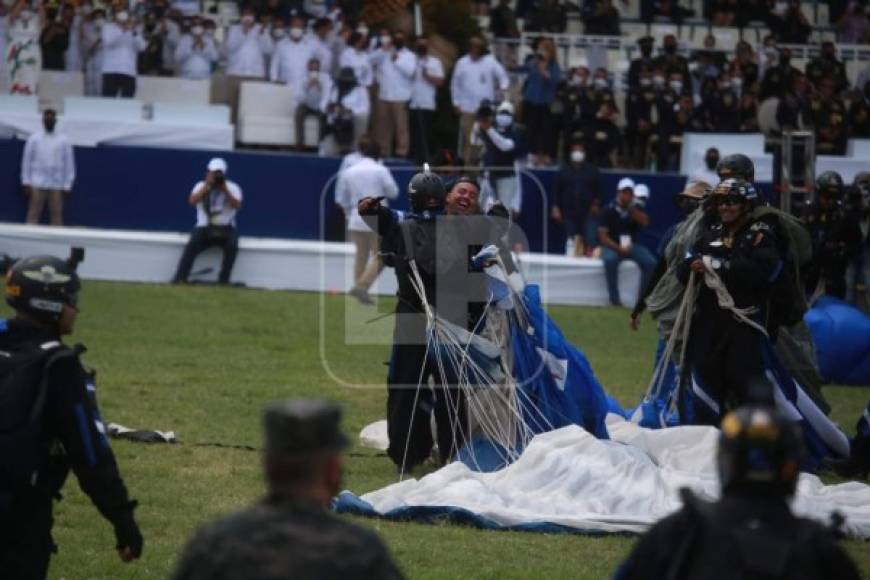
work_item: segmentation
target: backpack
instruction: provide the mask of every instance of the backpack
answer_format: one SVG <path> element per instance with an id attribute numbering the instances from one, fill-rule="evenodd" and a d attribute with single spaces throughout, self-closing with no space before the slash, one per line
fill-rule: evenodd
<path id="1" fill-rule="evenodd" d="M 753 218 L 769 224 L 774 230 L 780 250 L 785 257 L 783 270 L 774 282 L 769 301 L 767 327 L 772 337 L 776 335 L 776 330 L 781 326 L 791 326 L 801 321 L 808 309 L 808 305 L 802 282 L 801 273 L 805 267 L 809 265 L 812 259 L 812 241 L 802 222 L 790 214 L 770 206 L 760 206 L 753 211 Z"/>
<path id="2" fill-rule="evenodd" d="M 0 490 L 18 489 L 34 485 L 43 459 L 43 412 L 45 407 L 50 367 L 61 358 L 75 355 L 75 351 L 57 341 L 51 341 L 38 345 L 28 344 L 19 351 L 0 351 Z"/>

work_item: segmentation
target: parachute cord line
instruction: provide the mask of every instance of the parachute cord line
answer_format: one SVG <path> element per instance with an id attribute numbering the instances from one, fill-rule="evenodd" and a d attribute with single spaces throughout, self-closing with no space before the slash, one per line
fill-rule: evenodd
<path id="1" fill-rule="evenodd" d="M 724 283 L 715 271 L 712 265 L 712 258 L 709 256 L 704 256 L 702 260 L 705 268 L 705 272 L 704 281 L 707 286 L 716 293 L 719 307 L 732 312 L 737 320 L 753 328 L 758 331 L 766 337 L 769 337 L 767 330 L 761 325 L 749 318 L 749 316 L 758 313 L 758 307 L 739 308 L 735 305 L 735 301 L 727 289 Z"/>

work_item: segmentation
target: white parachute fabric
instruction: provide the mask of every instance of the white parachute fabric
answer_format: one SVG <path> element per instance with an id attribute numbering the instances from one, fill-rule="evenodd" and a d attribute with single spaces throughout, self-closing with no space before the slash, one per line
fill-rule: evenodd
<path id="1" fill-rule="evenodd" d="M 461 520 L 488 528 L 514 528 L 547 531 L 563 528 L 588 533 L 639 532 L 681 507 L 678 490 L 684 486 L 709 499 L 717 498 L 719 486 L 715 466 L 718 431 L 710 426 L 685 426 L 659 430 L 645 429 L 611 415 L 607 426 L 612 440 L 598 439 L 578 426 L 569 426 L 537 435 L 517 460 L 501 470 L 489 473 L 474 471 L 461 462 L 452 463 L 418 480 L 408 479 L 357 498 L 345 491 L 339 498 L 337 510 L 389 517 L 428 519 L 462 513 Z M 828 523 L 833 512 L 838 511 L 845 517 L 844 532 L 853 537 L 870 538 L 870 486 L 855 482 L 825 486 L 817 476 L 802 473 L 793 506 L 797 514 Z M 364 429 L 366 443 L 379 446 L 387 439 L 376 424 Z"/>

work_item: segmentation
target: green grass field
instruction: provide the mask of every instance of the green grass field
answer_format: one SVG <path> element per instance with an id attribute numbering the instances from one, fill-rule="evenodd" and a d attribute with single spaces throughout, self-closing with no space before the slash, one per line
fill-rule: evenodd
<path id="1" fill-rule="evenodd" d="M 383 417 L 390 317 L 362 325 L 363 337 L 381 342 L 375 345 L 345 345 L 346 319 L 366 321 L 389 311 L 389 305 L 362 310 L 354 304 L 346 314 L 344 297 L 205 287 L 178 287 L 86 282 L 83 292 L 78 330 L 71 340 L 87 344 L 86 363 L 98 369 L 98 392 L 104 419 L 132 427 L 176 431 L 181 445 L 147 445 L 116 441 L 113 445 L 132 495 L 141 502 L 137 515 L 146 539 L 144 558 L 133 565 L 122 565 L 115 555 L 113 533 L 72 480 L 68 482 L 56 511 L 55 538 L 61 549 L 53 561 L 49 577 L 73 580 L 103 578 L 167 578 L 189 534 L 204 521 L 250 504 L 264 490 L 258 452 L 199 444 L 261 445 L 260 410 L 265 403 L 286 397 L 325 396 L 344 404 L 346 429 L 353 442 L 362 426 Z M 448 578 L 563 577 L 596 579 L 609 577 L 635 540 L 630 537 L 595 537 L 483 531 L 457 526 L 358 520 L 380 531 L 405 573 L 411 578 Z M 605 387 L 625 405 L 635 403 L 648 382 L 655 338 L 648 320 L 638 334 L 628 331 L 626 310 L 558 307 L 550 310 L 568 337 L 584 350 Z M 383 486 L 395 480 L 394 468 L 385 456 L 355 445 L 349 450 L 345 487 L 360 494 Z M 825 391 L 834 407 L 833 418 L 850 428 L 870 394 L 870 389 L 830 387 Z M 870 551 L 865 543 L 851 541 L 845 545 L 867 575 L 870 570 Z"/>

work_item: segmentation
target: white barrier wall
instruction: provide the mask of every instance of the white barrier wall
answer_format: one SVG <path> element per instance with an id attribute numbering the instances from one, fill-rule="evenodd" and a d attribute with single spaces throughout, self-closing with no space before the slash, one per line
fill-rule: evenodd
<path id="1" fill-rule="evenodd" d="M 85 247 L 86 259 L 78 268 L 84 279 L 138 282 L 167 283 L 172 279 L 188 234 L 6 224 L 0 224 L 0 252 L 16 257 L 39 254 L 68 255 L 70 246 Z M 351 287 L 354 252 L 353 245 L 343 243 L 242 237 L 232 279 L 252 287 L 285 290 L 344 292 Z M 528 282 L 540 284 L 544 303 L 574 305 L 607 305 L 608 300 L 602 262 L 597 259 L 527 253 L 517 256 L 520 269 Z M 623 304 L 633 305 L 637 295 L 640 276 L 638 267 L 629 261 L 620 265 L 620 288 Z M 199 257 L 193 267 L 195 278 L 214 281 L 220 266 L 220 250 L 210 249 Z M 388 269 L 381 274 L 372 292 L 391 296 L 396 290 L 395 275 Z"/>

